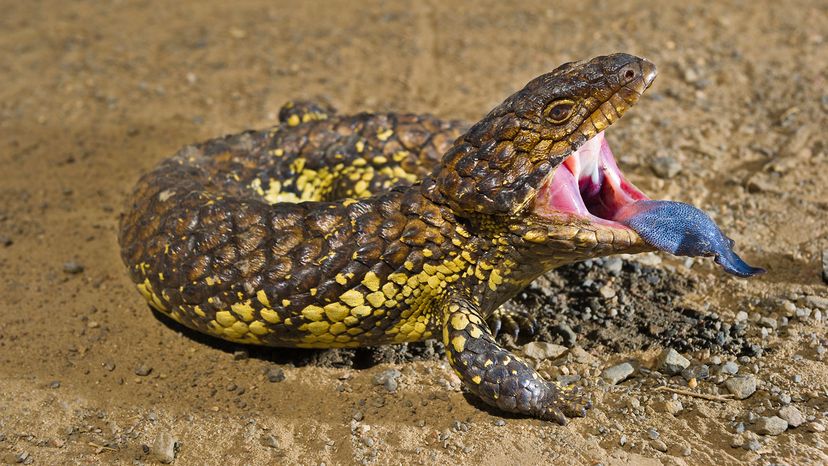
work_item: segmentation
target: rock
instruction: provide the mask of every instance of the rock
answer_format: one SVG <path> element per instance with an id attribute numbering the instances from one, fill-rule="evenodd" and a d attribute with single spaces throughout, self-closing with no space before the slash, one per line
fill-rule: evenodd
<path id="1" fill-rule="evenodd" d="M 494 422 L 495 426 L 501 427 L 506 425 L 506 421 L 502 419 L 498 419 Z"/>
<path id="2" fill-rule="evenodd" d="M 796 407 L 792 406 L 785 406 L 778 411 L 779 417 L 785 420 L 791 428 L 796 428 L 803 424 L 805 421 L 804 417 L 800 411 Z"/>
<path id="3" fill-rule="evenodd" d="M 690 365 L 690 361 L 684 357 L 672 348 L 668 348 L 661 353 L 658 359 L 658 367 L 668 374 L 673 375 L 679 374 L 684 369 Z"/>
<path id="4" fill-rule="evenodd" d="M 84 266 L 74 261 L 68 261 L 63 264 L 63 272 L 71 274 L 78 274 L 84 272 Z"/>
<path id="5" fill-rule="evenodd" d="M 727 388 L 737 399 L 742 400 L 751 396 L 756 390 L 756 378 L 752 375 L 745 376 L 741 376 L 733 377 L 724 382 Z"/>
<path id="6" fill-rule="evenodd" d="M 608 383 L 614 385 L 626 379 L 634 373 L 634 367 L 630 363 L 627 362 L 610 367 L 604 370 L 601 375 L 602 379 Z"/>
<path id="7" fill-rule="evenodd" d="M 374 376 L 373 381 L 374 385 L 383 385 L 387 391 L 391 392 L 395 392 L 398 386 L 397 379 L 401 374 L 399 370 L 395 369 L 388 369 Z"/>
<path id="8" fill-rule="evenodd" d="M 151 448 L 151 453 L 160 463 L 169 464 L 173 462 L 175 458 L 177 442 L 171 433 L 162 430 L 157 436 Z"/>
<path id="9" fill-rule="evenodd" d="M 2 245 L 5 247 L 11 246 L 13 244 L 13 240 L 9 237 L 5 236 L 0 236 L 0 245 Z"/>
<path id="10" fill-rule="evenodd" d="M 286 377 L 283 369 L 276 367 L 271 367 L 266 370 L 265 375 L 269 382 L 273 383 L 277 383 L 285 380 Z"/>
<path id="11" fill-rule="evenodd" d="M 135 368 L 134 373 L 139 376 L 147 376 L 151 373 L 153 369 L 145 364 L 142 364 Z"/>
<path id="12" fill-rule="evenodd" d="M 249 359 L 249 355 L 248 351 L 244 350 L 238 350 L 233 352 L 233 359 L 236 361 Z"/>
<path id="13" fill-rule="evenodd" d="M 54 389 L 60 388 L 61 384 L 61 382 L 57 380 L 50 382 L 48 386 L 49 388 Z"/>
<path id="14" fill-rule="evenodd" d="M 527 357 L 537 360 L 553 359 L 558 357 L 562 354 L 567 351 L 567 347 L 546 342 L 532 342 L 523 346 L 523 351 Z"/>
<path id="15" fill-rule="evenodd" d="M 726 374 L 733 375 L 737 374 L 739 369 L 739 365 L 733 361 L 728 361 L 723 364 L 719 369 L 719 374 Z"/>
<path id="16" fill-rule="evenodd" d="M 675 176 L 681 171 L 681 165 L 676 159 L 670 156 L 661 156 L 659 157 L 655 157 L 651 162 L 650 166 L 654 174 L 660 178 L 665 179 L 673 178 Z"/>
<path id="17" fill-rule="evenodd" d="M 668 449 L 667 445 L 661 440 L 653 440 L 651 443 L 652 447 L 656 450 L 662 452 L 666 452 Z"/>
<path id="18" fill-rule="evenodd" d="M 788 422 L 785 420 L 777 416 L 772 416 L 770 417 L 760 417 L 753 427 L 756 432 L 761 435 L 778 435 L 784 432 L 788 427 Z"/>

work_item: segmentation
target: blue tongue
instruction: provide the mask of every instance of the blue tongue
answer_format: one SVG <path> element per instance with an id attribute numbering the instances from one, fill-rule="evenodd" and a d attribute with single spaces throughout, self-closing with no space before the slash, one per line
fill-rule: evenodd
<path id="1" fill-rule="evenodd" d="M 727 272 L 740 277 L 749 277 L 766 272 L 761 268 L 753 267 L 744 262 L 733 250 L 734 242 L 725 236 L 711 218 L 701 210 L 685 203 L 669 201 L 643 200 L 625 206 L 619 210 L 614 219 L 636 231 L 645 242 L 658 249 L 679 256 L 714 256 L 716 262 Z"/>

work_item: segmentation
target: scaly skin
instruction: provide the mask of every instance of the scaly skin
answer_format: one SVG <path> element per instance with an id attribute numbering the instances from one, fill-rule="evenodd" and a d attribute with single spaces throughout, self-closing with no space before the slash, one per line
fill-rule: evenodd
<path id="1" fill-rule="evenodd" d="M 329 107 L 310 103 L 288 104 L 280 113 L 281 125 L 265 131 L 252 131 L 186 147 L 139 180 L 119 227 L 122 256 L 137 287 L 153 308 L 196 330 L 235 342 L 282 347 L 333 348 L 417 341 L 442 336 L 451 365 L 472 393 L 503 410 L 561 422 L 569 415 L 582 415 L 590 403 L 578 392 L 543 379 L 530 366 L 498 345 L 485 322 L 497 308 L 539 275 L 559 265 L 608 254 L 652 250 L 630 229 L 569 216 L 551 218 L 534 213 L 533 202 L 541 185 L 568 154 L 610 124 L 635 102 L 656 74 L 649 61 L 621 54 L 565 65 L 529 83 L 464 133 L 465 125 L 428 116 L 385 114 L 336 115 Z M 564 101 L 574 108 L 564 119 L 552 110 Z"/>

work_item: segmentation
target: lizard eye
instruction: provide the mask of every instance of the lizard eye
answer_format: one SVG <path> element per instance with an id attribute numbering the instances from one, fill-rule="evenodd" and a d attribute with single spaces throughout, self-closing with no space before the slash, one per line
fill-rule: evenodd
<path id="1" fill-rule="evenodd" d="M 574 106 L 574 102 L 567 100 L 552 102 L 544 111 L 544 116 L 551 122 L 557 124 L 563 123 L 571 116 Z"/>

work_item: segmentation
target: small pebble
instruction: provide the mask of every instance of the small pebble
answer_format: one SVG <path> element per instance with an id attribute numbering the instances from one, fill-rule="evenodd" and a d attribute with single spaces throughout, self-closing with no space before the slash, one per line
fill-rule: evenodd
<path id="1" fill-rule="evenodd" d="M 661 452 L 666 452 L 668 449 L 667 445 L 661 440 L 653 440 L 651 443 L 654 449 Z"/>
<path id="2" fill-rule="evenodd" d="M 778 412 L 780 418 L 785 420 L 791 428 L 796 428 L 803 424 L 805 421 L 804 417 L 800 411 L 795 407 L 790 405 L 781 408 Z"/>
<path id="3" fill-rule="evenodd" d="M 506 421 L 502 419 L 496 419 L 494 423 L 495 426 L 501 427 L 506 425 Z"/>
<path id="4" fill-rule="evenodd" d="M 773 416 L 769 417 L 760 417 L 752 428 L 760 435 L 770 435 L 774 436 L 783 433 L 788 427 L 788 422 L 777 416 Z"/>
<path id="5" fill-rule="evenodd" d="M 619 440 L 619 445 L 622 446 L 626 445 L 627 441 L 627 437 L 624 435 L 622 435 Z"/>
<path id="6" fill-rule="evenodd" d="M 61 386 L 61 382 L 56 380 L 51 382 L 50 382 L 48 386 L 52 389 L 56 389 L 60 387 Z"/>
<path id="7" fill-rule="evenodd" d="M 136 367 L 134 371 L 135 375 L 142 376 L 147 376 L 151 373 L 153 369 L 145 364 L 142 364 L 137 367 Z"/>
<path id="8" fill-rule="evenodd" d="M 704 380 L 708 378 L 710 374 L 709 367 L 706 364 L 689 367 L 681 371 L 681 375 L 685 380 L 689 381 L 693 379 L 700 380 Z"/>
<path id="9" fill-rule="evenodd" d="M 736 362 L 732 361 L 728 361 L 723 364 L 719 369 L 719 374 L 726 374 L 733 375 L 738 374 L 739 366 Z"/>
<path id="10" fill-rule="evenodd" d="M 362 421 L 364 418 L 364 414 L 360 411 L 356 411 L 353 416 L 353 419 L 358 422 Z"/>
<path id="11" fill-rule="evenodd" d="M 634 373 L 634 367 L 629 363 L 625 362 L 611 367 L 604 370 L 601 374 L 602 379 L 608 383 L 614 385 L 626 379 Z"/>
<path id="12" fill-rule="evenodd" d="M 660 355 L 658 359 L 658 367 L 666 373 L 672 375 L 678 374 L 690 365 L 690 361 L 672 348 L 666 348 Z"/>
<path id="13" fill-rule="evenodd" d="M 676 159 L 670 156 L 661 156 L 659 157 L 655 157 L 651 162 L 650 166 L 654 174 L 660 178 L 665 179 L 673 178 L 675 176 L 681 171 L 681 165 Z"/>
<path id="14" fill-rule="evenodd" d="M 236 361 L 248 359 L 249 355 L 248 351 L 244 350 L 238 350 L 233 352 L 233 359 Z"/>
<path id="15" fill-rule="evenodd" d="M 157 436 L 151 448 L 152 455 L 161 463 L 165 464 L 169 464 L 173 462 L 175 458 L 177 441 L 172 434 L 166 431 L 162 431 Z"/>
<path id="16" fill-rule="evenodd" d="M 565 352 L 566 352 L 567 348 L 563 346 L 545 342 L 532 342 L 523 346 L 523 352 L 528 357 L 537 360 L 553 359 L 558 357 Z"/>
<path id="17" fill-rule="evenodd" d="M 660 436 L 659 432 L 657 430 L 653 429 L 649 429 L 647 432 L 648 437 L 652 440 L 655 440 L 659 438 Z"/>
<path id="18" fill-rule="evenodd" d="M 749 451 L 758 451 L 761 447 L 761 445 L 757 439 L 753 438 L 752 438 L 745 442 L 742 446 L 742 448 Z"/>
<path id="19" fill-rule="evenodd" d="M 742 400 L 751 396 L 756 390 L 756 378 L 752 375 L 745 376 L 741 376 L 733 377 L 724 382 L 730 393 L 734 395 L 737 399 Z"/>
<path id="20" fill-rule="evenodd" d="M 623 260 L 618 257 L 610 257 L 605 259 L 603 265 L 609 274 L 617 276 L 621 273 L 623 266 Z"/>
<path id="21" fill-rule="evenodd" d="M 654 404 L 655 409 L 666 412 L 673 415 L 677 414 L 683 410 L 683 406 L 681 402 L 677 400 L 669 400 L 661 402 Z"/>
<path id="22" fill-rule="evenodd" d="M 563 345 L 567 347 L 572 347 L 576 344 L 577 338 L 577 334 L 573 331 L 569 325 L 563 323 L 554 326 L 550 329 L 553 334 L 560 335 L 562 338 Z"/>
<path id="23" fill-rule="evenodd" d="M 269 434 L 265 434 L 260 437 L 260 442 L 263 446 L 276 449 L 279 448 L 279 444 L 278 439 L 274 436 Z"/>
<path id="24" fill-rule="evenodd" d="M 396 392 L 398 385 L 397 378 L 401 375 L 400 371 L 396 369 L 389 369 L 379 373 L 374 376 L 373 381 L 374 385 L 383 385 L 388 392 Z"/>
<path id="25" fill-rule="evenodd" d="M 74 261 L 68 261 L 63 264 L 63 272 L 71 274 L 78 274 L 84 272 L 84 266 Z"/>
<path id="26" fill-rule="evenodd" d="M 269 382 L 276 383 L 284 381 L 286 377 L 283 369 L 276 367 L 271 367 L 266 370 L 265 375 Z"/>
<path id="27" fill-rule="evenodd" d="M 11 246 L 13 244 L 13 240 L 9 237 L 5 236 L 0 236 L 0 244 L 5 247 Z"/>
<path id="28" fill-rule="evenodd" d="M 816 422 L 812 422 L 808 425 L 808 429 L 810 432 L 817 433 L 821 433 L 826 431 L 826 428 L 824 424 L 814 421 Z"/>

